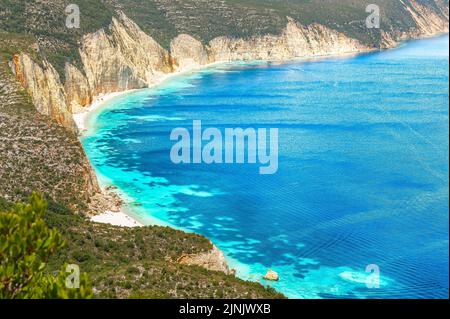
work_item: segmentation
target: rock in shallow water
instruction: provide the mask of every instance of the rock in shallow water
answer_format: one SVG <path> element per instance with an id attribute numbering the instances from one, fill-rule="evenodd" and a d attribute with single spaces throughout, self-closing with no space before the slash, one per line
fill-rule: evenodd
<path id="1" fill-rule="evenodd" d="M 267 275 L 263 276 L 263 279 L 271 281 L 278 281 L 279 279 L 279 277 L 278 273 L 270 269 L 269 269 L 266 274 Z"/>

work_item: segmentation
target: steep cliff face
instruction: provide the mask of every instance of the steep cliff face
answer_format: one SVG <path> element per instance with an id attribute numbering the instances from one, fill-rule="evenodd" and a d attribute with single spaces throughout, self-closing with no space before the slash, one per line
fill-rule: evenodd
<path id="1" fill-rule="evenodd" d="M 139 78 L 144 80 L 149 85 L 155 83 L 163 74 L 172 72 L 172 69 L 169 52 L 161 47 L 154 39 L 143 32 L 134 22 L 127 18 L 124 13 L 119 12 L 119 19 L 113 18 L 111 28 L 112 35 L 117 47 L 124 59 L 124 63 L 128 65 Z"/>
<path id="2" fill-rule="evenodd" d="M 67 107 L 67 100 L 65 91 L 62 85 L 58 74 L 50 63 L 44 60 L 42 67 L 36 63 L 26 54 L 14 55 L 13 62 L 14 72 L 21 83 L 27 90 L 32 98 L 33 103 L 38 111 L 42 114 L 47 115 L 54 119 L 58 123 L 72 130 L 76 131 L 76 126 L 71 114 Z"/>
<path id="3" fill-rule="evenodd" d="M 39 111 L 54 118 L 57 122 L 73 130 L 76 129 L 71 114 L 80 112 L 93 101 L 94 97 L 101 94 L 143 88 L 158 83 L 169 73 L 189 70 L 214 62 L 225 62 L 239 60 L 284 60 L 369 51 L 373 49 L 346 35 L 323 25 L 315 23 L 303 26 L 289 17 L 286 27 L 277 35 L 256 36 L 247 38 L 218 37 L 205 44 L 189 35 L 181 34 L 170 42 L 170 52 L 161 47 L 154 39 L 146 34 L 122 12 L 118 12 L 117 17 L 113 18 L 109 27 L 84 36 L 80 45 L 81 69 L 66 63 L 65 70 L 65 81 L 63 86 L 54 68 L 45 60 L 42 68 L 24 54 L 14 59 L 15 71 L 20 82 L 26 87 Z M 440 0 L 435 1 L 436 8 L 432 9 L 416 1 L 401 1 L 414 24 L 410 30 L 400 32 L 392 28 L 385 28 L 380 31 L 380 47 L 393 47 L 403 40 L 436 34 L 442 32 L 448 32 L 448 5 L 446 1 Z"/>
<path id="4" fill-rule="evenodd" d="M 65 81 L 63 86 L 57 72 L 46 60 L 42 61 L 43 67 L 32 61 L 30 57 L 24 54 L 17 55 L 13 60 L 14 70 L 18 79 L 27 90 L 32 98 L 37 110 L 41 113 L 50 116 L 58 123 L 75 132 L 77 130 L 71 114 L 82 112 L 83 108 L 91 104 L 94 97 L 101 94 L 143 88 L 158 82 L 165 74 L 173 71 L 171 56 L 157 42 L 147 35 L 133 22 L 120 12 L 118 17 L 113 19 L 108 30 L 102 29 L 94 33 L 86 35 L 83 39 L 79 49 L 83 68 L 79 69 L 73 65 L 66 62 L 65 71 Z"/>
<path id="5" fill-rule="evenodd" d="M 441 0 L 435 1 L 435 6 L 436 10 L 432 10 L 428 7 L 419 3 L 418 1 L 407 1 L 399 0 L 414 22 L 414 26 L 408 31 L 400 32 L 394 29 L 381 31 L 381 47 L 386 48 L 391 48 L 397 45 L 401 41 L 417 38 L 431 36 L 449 31 L 449 13 L 448 2 Z"/>
<path id="6" fill-rule="evenodd" d="M 105 30 L 101 30 L 96 33 L 90 34 L 84 37 L 82 45 L 80 49 L 80 53 L 87 81 L 89 85 L 91 97 L 103 93 L 120 91 L 144 87 L 145 83 L 143 79 L 139 79 L 131 66 L 126 63 L 120 51 L 115 45 L 112 38 L 106 34 Z"/>
<path id="7" fill-rule="evenodd" d="M 213 39 L 209 44 L 210 61 L 259 60 L 284 60 L 296 58 L 302 58 L 318 56 L 339 54 L 369 50 L 369 48 L 361 44 L 356 40 L 349 38 L 343 34 L 318 24 L 314 24 L 307 26 L 299 25 L 289 17 L 287 26 L 279 36 L 274 36 L 270 35 L 245 39 L 234 39 L 226 37 L 221 37 Z"/>
<path id="8" fill-rule="evenodd" d="M 178 71 L 193 69 L 206 64 L 212 62 L 209 57 L 205 47 L 200 41 L 196 39 L 189 35 L 181 34 L 175 38 L 171 42 L 170 47 L 171 55 L 173 59 L 174 68 Z"/>
<path id="9" fill-rule="evenodd" d="M 448 8 L 443 2 L 437 1 L 436 4 L 440 11 L 440 14 L 423 5 L 416 1 L 410 1 L 410 5 L 404 3 L 406 2 L 400 0 L 410 14 L 416 25 L 417 32 L 416 35 L 417 36 L 425 35 L 430 36 L 440 32 L 448 31 Z"/>
<path id="10" fill-rule="evenodd" d="M 136 24 L 126 17 L 123 13 L 119 13 L 118 18 L 113 18 L 112 22 L 109 28 L 108 32 L 102 29 L 95 33 L 86 35 L 83 39 L 80 49 L 80 53 L 87 81 L 89 85 L 91 98 L 99 94 L 122 91 L 132 89 L 142 88 L 155 83 L 164 74 L 172 71 L 169 53 L 165 50 L 154 40 L 143 32 Z M 65 76 L 70 78 L 70 74 Z"/>
<path id="11" fill-rule="evenodd" d="M 66 93 L 67 97 L 68 109 L 72 114 L 78 113 L 83 111 L 83 107 L 89 106 L 92 102 L 92 93 L 91 88 L 87 79 L 76 67 L 69 63 L 66 63 L 65 67 L 66 81 L 64 86 Z"/>
<path id="12" fill-rule="evenodd" d="M 234 38 L 225 36 L 216 38 L 212 40 L 206 45 L 188 35 L 180 35 L 171 41 L 171 53 L 176 63 L 175 69 L 180 70 L 184 70 L 215 62 L 226 62 L 240 60 L 275 60 L 279 61 L 297 58 L 303 58 L 317 56 L 340 54 L 354 52 L 367 51 L 369 48 L 361 44 L 356 40 L 349 38 L 343 34 L 318 24 L 314 24 L 309 26 L 303 26 L 289 18 L 287 26 L 279 36 L 269 35 L 254 37 L 246 39 Z"/>

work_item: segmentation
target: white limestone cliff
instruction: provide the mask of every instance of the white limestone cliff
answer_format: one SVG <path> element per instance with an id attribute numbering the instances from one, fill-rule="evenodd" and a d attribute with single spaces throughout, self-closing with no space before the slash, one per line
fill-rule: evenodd
<path id="1" fill-rule="evenodd" d="M 151 37 L 143 32 L 139 27 L 122 12 L 118 12 L 117 17 L 113 18 L 109 27 L 84 36 L 80 45 L 81 67 L 76 67 L 68 63 L 65 68 L 65 80 L 63 84 L 51 64 L 44 60 L 42 67 L 23 54 L 16 55 L 13 62 L 17 77 L 30 94 L 36 107 L 41 113 L 49 115 L 59 123 L 72 130 L 77 131 L 71 114 L 81 112 L 92 103 L 95 97 L 102 94 L 144 88 L 158 83 L 170 73 L 194 69 L 211 63 L 241 60 L 268 60 L 283 61 L 300 58 L 308 58 L 329 55 L 339 55 L 372 50 L 375 48 L 368 47 L 342 33 L 319 24 L 301 25 L 289 17 L 286 26 L 278 35 L 266 35 L 247 38 L 234 38 L 227 36 L 218 37 L 205 44 L 189 35 L 181 34 L 171 41 L 169 53 Z M 415 1 L 411 0 L 403 4 L 415 24 L 410 31 L 381 30 L 381 47 L 392 47 L 402 40 L 435 34 L 448 31 L 448 6 L 444 1 L 436 0 L 440 14 Z"/>
<path id="2" fill-rule="evenodd" d="M 26 54 L 18 54 L 13 57 L 13 71 L 19 81 L 28 91 L 37 110 L 42 114 L 47 115 L 54 119 L 58 123 L 72 130 L 76 130 L 76 126 L 71 113 L 68 109 L 67 96 L 63 87 L 58 74 L 51 64 L 44 60 L 42 66 L 36 63 Z"/>

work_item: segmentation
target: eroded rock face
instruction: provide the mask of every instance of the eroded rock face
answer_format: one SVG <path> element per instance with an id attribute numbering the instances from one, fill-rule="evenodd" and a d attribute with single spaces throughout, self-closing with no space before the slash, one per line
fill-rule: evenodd
<path id="1" fill-rule="evenodd" d="M 410 6 L 401 1 L 405 7 L 407 11 L 411 14 L 412 19 L 414 20 L 417 27 L 418 35 L 425 35 L 430 36 L 442 32 L 448 32 L 448 7 L 442 2 L 437 1 L 436 4 L 439 8 L 442 14 L 441 16 L 429 8 L 423 5 L 416 1 L 410 1 Z M 445 19 L 442 19 L 442 15 L 447 18 L 447 22 Z"/>
<path id="2" fill-rule="evenodd" d="M 172 67 L 169 53 L 158 44 L 154 39 L 143 32 L 134 22 L 127 18 L 124 13 L 119 12 L 119 18 L 113 18 L 110 29 L 115 43 L 122 56 L 122 63 L 128 65 L 133 71 L 139 79 L 143 79 L 147 86 L 157 82 L 160 77 L 166 73 L 172 72 Z"/>
<path id="3" fill-rule="evenodd" d="M 287 48 L 291 55 L 297 58 L 330 55 L 336 55 L 348 53 L 352 53 L 370 50 L 371 48 L 363 45 L 358 41 L 348 37 L 342 33 L 336 31 L 319 24 L 314 24 L 307 26 L 300 25 L 291 19 L 290 18 L 288 24 L 283 34 L 283 38 L 286 43 Z"/>
<path id="4" fill-rule="evenodd" d="M 288 23 L 281 35 L 277 36 L 269 35 L 247 39 L 234 39 L 226 37 L 221 37 L 213 39 L 209 44 L 210 61 L 260 60 L 285 60 L 297 58 L 304 58 L 318 56 L 359 52 L 366 51 L 370 49 L 357 41 L 348 37 L 343 34 L 328 28 L 319 24 L 314 24 L 307 26 L 300 25 L 288 17 Z"/>
<path id="5" fill-rule="evenodd" d="M 42 67 L 36 63 L 26 54 L 14 55 L 13 62 L 14 72 L 21 83 L 28 91 L 37 110 L 42 114 L 48 115 L 58 123 L 76 132 L 76 126 L 71 114 L 67 107 L 67 102 L 66 93 L 62 85 L 58 74 L 51 64 L 44 60 Z"/>
<path id="6" fill-rule="evenodd" d="M 91 90 L 90 93 L 92 97 L 103 93 L 115 92 L 145 87 L 145 81 L 137 76 L 137 74 L 128 63 L 124 63 L 124 58 L 119 50 L 103 29 L 95 33 L 87 35 L 84 37 L 80 51 L 81 58 L 88 83 Z"/>
<path id="7" fill-rule="evenodd" d="M 205 65 L 211 62 L 205 47 L 200 41 L 194 38 L 189 35 L 181 34 L 171 41 L 170 50 L 173 58 L 174 64 L 174 68 L 178 71 L 182 71 L 196 68 L 200 66 Z"/>
<path id="8" fill-rule="evenodd" d="M 141 88 L 151 85 L 157 82 L 163 75 L 172 71 L 169 53 L 160 46 L 157 42 L 147 35 L 133 22 L 122 13 L 120 13 L 118 18 L 113 18 L 108 33 L 103 29 L 91 34 L 86 35 L 83 39 L 82 44 L 79 50 L 89 86 L 91 89 L 91 97 L 104 93 L 116 92 Z"/>
<path id="9" fill-rule="evenodd" d="M 194 265 L 202 267 L 208 269 L 208 270 L 224 272 L 226 274 L 232 274 L 232 272 L 229 268 L 227 262 L 223 253 L 214 245 L 211 251 L 205 253 L 195 254 L 184 254 L 178 258 L 177 262 L 181 264 L 190 265 Z"/>
<path id="10" fill-rule="evenodd" d="M 89 106 L 92 102 L 92 96 L 91 89 L 87 80 L 85 76 L 74 66 L 72 64 L 66 63 L 65 67 L 66 81 L 64 85 L 67 97 L 68 109 L 72 114 L 82 112 L 84 107 Z"/>
<path id="11" fill-rule="evenodd" d="M 397 46 L 399 42 L 410 39 L 422 37 L 432 36 L 440 33 L 449 32 L 449 15 L 448 4 L 441 0 L 435 1 L 437 11 L 434 11 L 416 1 L 409 1 L 407 2 L 400 0 L 405 9 L 410 15 L 415 25 L 408 31 L 399 32 L 399 31 L 393 29 L 388 31 L 381 31 L 381 47 L 386 48 L 391 48 Z"/>

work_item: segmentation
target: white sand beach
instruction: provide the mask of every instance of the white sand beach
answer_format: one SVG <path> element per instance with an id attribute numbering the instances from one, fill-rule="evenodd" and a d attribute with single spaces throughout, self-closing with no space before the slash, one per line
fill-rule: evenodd
<path id="1" fill-rule="evenodd" d="M 103 214 L 98 215 L 91 218 L 91 221 L 98 223 L 110 224 L 115 226 L 126 227 L 132 227 L 130 228 L 139 227 L 143 227 L 144 225 L 140 223 L 123 212 L 121 212 L 123 211 L 117 212 L 108 211 Z"/>
<path id="2" fill-rule="evenodd" d="M 73 118 L 75 122 L 80 133 L 81 134 L 88 129 L 88 125 L 87 121 L 90 114 L 105 105 L 107 102 L 116 97 L 127 94 L 134 90 L 128 90 L 126 91 L 116 92 L 110 93 L 106 93 L 95 97 L 93 103 L 84 109 L 83 112 L 73 114 Z"/>

